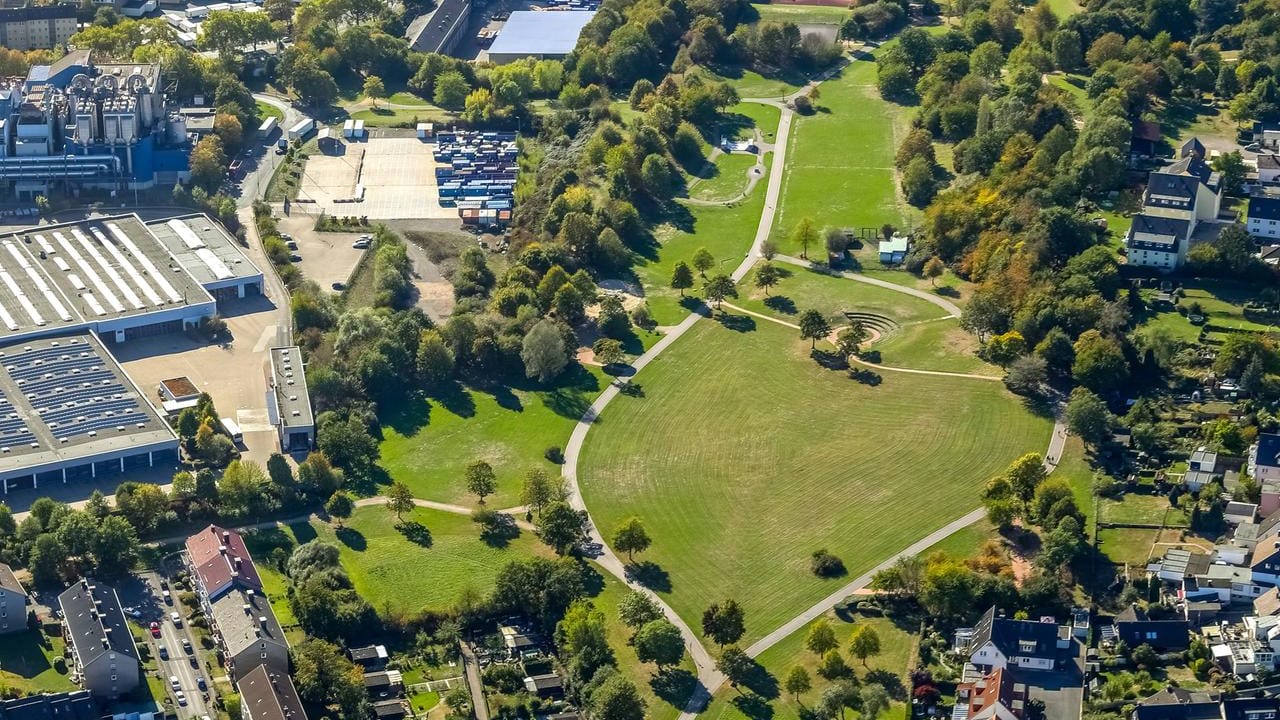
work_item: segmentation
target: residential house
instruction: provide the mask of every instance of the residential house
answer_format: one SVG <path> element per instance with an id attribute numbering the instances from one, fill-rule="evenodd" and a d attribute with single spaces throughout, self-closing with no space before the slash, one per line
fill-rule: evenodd
<path id="1" fill-rule="evenodd" d="M 391 695 L 399 695 L 403 689 L 403 680 L 402 673 L 397 670 L 369 672 L 363 675 L 363 681 L 365 689 L 371 696 L 376 697 Z"/>
<path id="2" fill-rule="evenodd" d="M 903 262 L 910 248 L 910 238 L 894 233 L 890 239 L 880 241 L 878 245 L 879 260 L 883 264 L 897 265 Z"/>
<path id="3" fill-rule="evenodd" d="M 0 46 L 15 50 L 24 51 L 36 49 L 54 49 L 64 45 L 77 30 L 77 4 L 55 2 L 43 5 L 20 3 L 15 6 L 8 4 L 0 10 Z"/>
<path id="4" fill-rule="evenodd" d="M 1212 658 L 1224 669 L 1242 677 L 1262 671 L 1271 672 L 1275 671 L 1275 655 L 1280 646 L 1280 617 L 1274 616 L 1262 617 L 1248 616 L 1241 622 L 1230 624 L 1207 625 L 1201 627 L 1201 632 L 1210 648 Z"/>
<path id="5" fill-rule="evenodd" d="M 523 683 L 526 690 L 531 693 L 543 698 L 551 698 L 563 696 L 563 679 L 555 673 L 548 673 L 524 677 Z"/>
<path id="6" fill-rule="evenodd" d="M 1187 601 L 1182 604 L 1183 615 L 1190 627 L 1199 627 L 1214 622 L 1222 611 L 1223 605 L 1220 601 Z"/>
<path id="7" fill-rule="evenodd" d="M 1280 434 L 1264 433 L 1259 435 L 1256 443 L 1251 447 L 1248 462 L 1248 474 L 1260 483 L 1264 483 L 1269 480 L 1280 481 Z M 1280 499 L 1276 503 L 1280 509 Z"/>
<path id="8" fill-rule="evenodd" d="M 1274 587 L 1272 587 L 1254 600 L 1253 606 L 1254 614 L 1260 617 L 1276 616 L 1280 614 L 1280 590 Z"/>
<path id="9" fill-rule="evenodd" d="M 1247 567 L 1216 562 L 1210 564 L 1204 571 L 1183 582 L 1182 599 L 1189 601 L 1215 601 L 1225 605 L 1233 603 L 1250 602 L 1264 592 L 1267 588 L 1254 582 L 1251 570 Z"/>
<path id="10" fill-rule="evenodd" d="M 1249 234 L 1255 238 L 1275 240 L 1280 238 L 1280 197 L 1260 195 L 1255 195 L 1249 198 L 1246 227 Z"/>
<path id="11" fill-rule="evenodd" d="M 271 608 L 268 598 L 260 592 L 236 588 L 211 603 L 210 628 L 215 640 L 221 646 L 228 672 L 234 683 L 238 682 L 257 666 L 266 666 L 271 673 L 287 674 L 289 670 L 289 647 L 283 631 Z"/>
<path id="12" fill-rule="evenodd" d="M 1160 691 L 1139 701 L 1136 705 L 1132 716 L 1133 720 L 1221 720 L 1221 710 L 1219 701 L 1207 693 L 1190 691 L 1179 687 L 1169 686 Z"/>
<path id="13" fill-rule="evenodd" d="M 386 647 L 382 645 L 377 645 L 349 649 L 348 654 L 352 662 L 368 670 L 373 669 L 379 669 L 385 666 L 389 658 Z"/>
<path id="14" fill-rule="evenodd" d="M 1185 620 L 1178 618 L 1170 618 L 1154 619 L 1148 616 L 1147 612 L 1136 605 L 1132 605 L 1116 615 L 1114 622 L 1117 639 L 1124 641 L 1130 649 L 1146 644 L 1160 651 L 1177 651 L 1184 650 L 1189 646 L 1190 638 L 1189 628 Z"/>
<path id="15" fill-rule="evenodd" d="M 1280 539 L 1272 538 L 1264 542 L 1260 542 L 1253 552 L 1249 564 L 1253 581 L 1270 585 L 1280 584 Z"/>
<path id="16" fill-rule="evenodd" d="M 1203 486 L 1222 479 L 1222 470 L 1219 466 L 1219 457 L 1217 453 L 1202 446 L 1192 452 L 1188 460 L 1188 469 L 1184 476 L 1183 481 L 1189 491 L 1199 491 Z"/>
<path id="17" fill-rule="evenodd" d="M 1233 526 L 1237 526 L 1246 521 L 1252 522 L 1257 515 L 1259 506 L 1256 504 L 1232 501 L 1228 502 L 1224 510 L 1224 518 L 1227 523 Z"/>
<path id="18" fill-rule="evenodd" d="M 536 651 L 541 644 L 541 638 L 531 630 L 515 625 L 501 625 L 498 630 L 503 640 L 504 645 L 510 657 L 520 657 L 526 653 Z"/>
<path id="19" fill-rule="evenodd" d="M 64 617 L 64 632 L 67 645 L 72 654 L 74 671 L 79 674 L 82 687 L 98 698 L 114 699 L 133 690 L 139 683 L 139 655 L 115 590 L 109 586 L 93 580 L 81 579 L 59 595 L 59 605 Z"/>
<path id="20" fill-rule="evenodd" d="M 1256 697 L 1239 697 L 1222 701 L 1222 720 L 1277 720 L 1278 703 L 1276 698 L 1260 696 Z"/>
<path id="21" fill-rule="evenodd" d="M 1210 556 L 1204 553 L 1175 548 L 1166 551 L 1165 555 L 1158 561 L 1148 564 L 1147 571 L 1149 575 L 1154 575 L 1164 581 L 1177 584 L 1181 584 L 1186 578 L 1193 578 L 1206 572 L 1210 564 Z"/>
<path id="22" fill-rule="evenodd" d="M 1280 151 L 1280 123 L 1256 121 L 1253 125 L 1252 130 L 1252 136 L 1253 142 L 1260 145 L 1264 150 L 1273 152 Z"/>
<path id="23" fill-rule="evenodd" d="M 1126 240 L 1128 264 L 1170 271 L 1180 267 L 1185 260 L 1192 236 L 1199 222 L 1216 220 L 1220 210 L 1222 190 L 1219 175 L 1206 163 L 1204 146 L 1197 139 L 1190 139 L 1180 148 L 1177 161 L 1149 174 L 1142 212 L 1135 216 Z"/>
<path id="24" fill-rule="evenodd" d="M 1139 158 L 1154 158 L 1157 154 L 1161 139 L 1161 126 L 1158 122 L 1139 120 L 1135 120 L 1132 126 L 1130 153 L 1131 166 Z"/>
<path id="25" fill-rule="evenodd" d="M 959 683 L 956 688 L 956 699 L 957 711 L 953 716 L 962 715 L 968 720 L 1023 720 L 1028 693 L 1027 685 L 1015 679 L 1013 670 L 1006 668 L 996 670 L 975 681 Z"/>
<path id="26" fill-rule="evenodd" d="M 1261 247 L 1257 255 L 1258 259 L 1264 263 L 1273 266 L 1280 266 L 1280 244 L 1269 244 Z"/>
<path id="27" fill-rule="evenodd" d="M 237 685 L 237 689 L 240 694 L 243 720 L 306 720 L 306 715 L 290 676 L 286 673 L 271 672 L 266 666 L 260 665 L 249 672 Z"/>
<path id="28" fill-rule="evenodd" d="M 1058 627 L 1056 623 L 1008 619 L 993 606 L 982 617 L 973 629 L 973 635 L 968 646 L 969 661 L 978 667 L 988 671 L 1010 667 L 1037 670 L 1051 670 L 1055 667 L 1058 651 Z"/>
<path id="29" fill-rule="evenodd" d="M 186 554 L 196 586 L 196 593 L 207 603 L 212 603 L 234 587 L 262 592 L 262 583 L 243 539 L 239 533 L 213 525 L 209 526 L 189 537 L 186 543 Z"/>
<path id="30" fill-rule="evenodd" d="M 6 564 L 0 562 L 0 635 L 9 633 L 22 631 L 27 629 L 28 605 L 29 599 L 25 590 L 14 574 L 11 568 Z"/>
<path id="31" fill-rule="evenodd" d="M 1280 182 L 1280 155 L 1265 153 L 1256 156 L 1256 162 L 1258 173 L 1258 182 L 1265 184 L 1272 184 Z"/>
<path id="32" fill-rule="evenodd" d="M 1258 515 L 1261 519 L 1251 522 L 1246 521 L 1237 526 L 1231 540 L 1232 544 L 1251 551 L 1257 546 L 1258 542 L 1269 539 L 1280 532 L 1280 481 L 1268 481 L 1262 485 L 1261 498 Z M 1266 509 L 1272 504 L 1276 505 L 1275 509 Z"/>
<path id="33" fill-rule="evenodd" d="M 373 709 L 374 715 L 377 720 L 397 720 L 408 715 L 409 710 L 405 702 L 400 699 L 389 699 L 373 703 Z"/>
<path id="34" fill-rule="evenodd" d="M 43 694 L 8 700 L 0 700 L 0 720 L 98 720 L 100 714 L 90 693 L 84 690 L 51 694 Z"/>

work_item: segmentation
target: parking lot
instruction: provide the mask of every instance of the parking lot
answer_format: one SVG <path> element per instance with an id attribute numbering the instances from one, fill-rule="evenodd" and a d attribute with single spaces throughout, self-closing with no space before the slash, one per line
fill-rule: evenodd
<path id="1" fill-rule="evenodd" d="M 433 144 L 417 139 L 409 130 L 410 137 L 393 137 L 390 131 L 373 129 L 368 139 L 360 141 L 339 138 L 332 142 L 328 151 L 312 154 L 307 161 L 299 194 L 300 203 L 334 216 L 362 216 L 374 219 L 421 218 L 445 219 L 457 217 L 457 210 L 439 205 L 432 152 Z"/>
<path id="2" fill-rule="evenodd" d="M 294 205 L 292 215 L 278 218 L 278 227 L 281 232 L 290 235 L 297 244 L 296 255 L 301 259 L 294 262 L 307 279 L 314 280 L 323 290 L 336 291 L 333 283 L 347 283 L 354 268 L 366 251 L 351 246 L 364 232 L 318 232 L 314 230 L 316 217 L 299 211 L 301 206 Z"/>

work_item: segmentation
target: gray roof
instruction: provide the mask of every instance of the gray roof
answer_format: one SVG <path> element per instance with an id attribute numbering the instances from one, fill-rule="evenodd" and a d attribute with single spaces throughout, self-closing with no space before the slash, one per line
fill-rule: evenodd
<path id="1" fill-rule="evenodd" d="M 139 451 L 177 448 L 177 435 L 157 413 L 146 394 L 132 382 L 91 331 L 69 334 L 0 343 L 0 473 L 17 472 L 24 474 L 95 455 L 135 448 Z"/>
<path id="2" fill-rule="evenodd" d="M 50 5 L 29 5 L 22 7 L 6 7 L 0 8 L 0 22 L 19 22 L 35 20 L 43 20 L 75 18 L 77 13 L 77 5 L 70 3 L 58 3 Z"/>
<path id="3" fill-rule="evenodd" d="M 0 701 L 0 720 L 97 720 L 99 713 L 89 691 L 85 689 L 54 694 L 43 694 L 22 698 Z"/>
<path id="4" fill-rule="evenodd" d="M 301 352 L 297 346 L 271 348 L 270 352 L 272 368 L 272 386 L 275 391 L 275 398 L 280 420 L 287 430 L 291 428 L 308 429 L 314 427 L 314 417 L 309 398 Z"/>
<path id="5" fill-rule="evenodd" d="M 27 593 L 18 580 L 9 565 L 0 562 L 0 589 L 7 590 L 25 596 Z"/>
<path id="6" fill-rule="evenodd" d="M 1253 196 L 1249 198 L 1248 217 L 1252 218 L 1273 220 L 1280 219 L 1280 198 L 1264 196 Z"/>
<path id="7" fill-rule="evenodd" d="M 237 690 L 241 696 L 243 706 L 254 720 L 306 720 L 306 715 L 290 676 L 286 673 L 272 672 L 264 666 L 258 666 L 242 678 L 237 685 Z"/>
<path id="8" fill-rule="evenodd" d="M 1185 242 L 1191 226 L 1189 221 L 1185 219 L 1165 217 L 1143 213 L 1135 216 L 1129 232 L 1129 245 L 1136 248 L 1169 252 L 1175 252 L 1181 242 Z"/>
<path id="9" fill-rule="evenodd" d="M 1057 655 L 1056 645 L 1058 637 L 1058 624 L 998 617 L 996 608 L 992 606 L 975 625 L 973 638 L 969 647 L 978 648 L 990 641 L 1006 656 L 1026 656 L 1052 658 Z M 1034 650 L 1028 652 L 1019 648 L 1022 641 L 1034 642 Z"/>
<path id="10" fill-rule="evenodd" d="M 232 239 L 217 222 L 202 214 L 195 214 L 148 223 L 147 228 L 198 282 L 205 287 L 233 278 L 261 277 L 262 273 L 244 254 Z"/>
<path id="11" fill-rule="evenodd" d="M 441 0 L 431 13 L 421 16 L 412 21 L 407 31 L 407 36 L 412 50 L 420 52 L 442 52 L 452 35 L 459 29 L 465 29 L 470 11 L 470 0 Z"/>
<path id="12" fill-rule="evenodd" d="M 1280 155 L 1272 154 L 1259 154 L 1256 158 L 1256 162 L 1259 169 L 1280 169 Z"/>
<path id="13" fill-rule="evenodd" d="M 503 55 L 545 57 L 556 57 L 568 55 L 573 50 L 584 27 L 594 17 L 595 11 L 514 11 L 488 50 L 490 55 Z"/>
<path id="14" fill-rule="evenodd" d="M 1218 702 L 1206 693 L 1194 692 L 1177 687 L 1169 686 L 1147 698 L 1139 701 L 1133 716 L 1135 720 L 1217 720 L 1220 716 Z"/>
<path id="15" fill-rule="evenodd" d="M 82 665 L 87 665 L 108 652 L 114 652 L 137 660 L 138 654 L 115 589 L 96 580 L 86 579 L 75 583 L 59 595 L 59 604 L 64 615 L 64 621 L 70 642 L 74 645 Z"/>
<path id="16" fill-rule="evenodd" d="M 272 642 L 288 647 L 282 628 L 273 612 L 267 597 L 261 593 L 243 590 L 237 587 L 222 596 L 211 604 L 213 622 L 229 653 L 234 656 L 261 642 Z M 285 666 L 271 669 L 277 672 L 288 672 L 287 660 Z"/>

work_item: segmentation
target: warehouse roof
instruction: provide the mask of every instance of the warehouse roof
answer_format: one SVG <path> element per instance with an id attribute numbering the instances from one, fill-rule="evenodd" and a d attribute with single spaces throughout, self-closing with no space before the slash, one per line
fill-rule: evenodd
<path id="1" fill-rule="evenodd" d="M 149 223 L 147 227 L 163 245 L 200 284 L 206 286 L 229 279 L 261 276 L 261 272 L 243 253 L 232 238 L 218 225 L 204 215 L 194 214 L 187 216 Z"/>
<path id="2" fill-rule="evenodd" d="M 60 327 L 73 328 L 89 322 L 135 316 L 193 304 L 212 302 L 212 297 L 134 214 L 35 227 L 0 235 L 0 338 Z"/>
<path id="3" fill-rule="evenodd" d="M 574 48 L 584 27 L 594 16 L 594 11 L 517 11 L 511 13 L 510 18 L 503 27 L 489 49 L 489 55 L 509 55 L 543 57 L 555 57 L 568 55 Z"/>
<path id="4" fill-rule="evenodd" d="M 90 331 L 0 344 L 0 472 L 37 469 L 43 465 L 121 450 L 147 451 L 148 446 L 176 446 L 176 435 Z"/>

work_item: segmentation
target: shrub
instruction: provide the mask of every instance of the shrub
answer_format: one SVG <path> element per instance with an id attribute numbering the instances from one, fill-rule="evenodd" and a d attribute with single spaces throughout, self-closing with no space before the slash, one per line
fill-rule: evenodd
<path id="1" fill-rule="evenodd" d="M 817 576 L 826 578 L 842 576 L 847 572 L 841 559 L 829 553 L 824 548 L 813 553 L 811 559 L 811 570 Z"/>
<path id="2" fill-rule="evenodd" d="M 66 660 L 60 656 L 54 659 L 53 664 L 54 671 L 60 674 L 65 675 L 67 672 Z"/>
<path id="3" fill-rule="evenodd" d="M 544 457 L 549 461 L 556 464 L 561 464 L 564 462 L 564 458 L 562 450 L 559 446 L 550 446 L 544 453 Z"/>
<path id="4" fill-rule="evenodd" d="M 806 115 L 813 113 L 813 106 L 811 101 L 808 96 L 800 95 L 794 99 L 793 104 L 796 112 Z"/>

